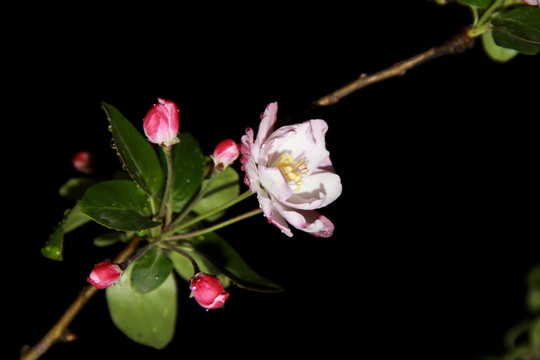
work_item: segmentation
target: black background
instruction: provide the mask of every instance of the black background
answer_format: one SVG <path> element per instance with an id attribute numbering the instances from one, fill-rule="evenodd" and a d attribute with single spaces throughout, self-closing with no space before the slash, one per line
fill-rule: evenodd
<path id="1" fill-rule="evenodd" d="M 502 338 L 508 328 L 526 317 L 524 276 L 531 266 L 540 262 L 538 241 L 531 208 L 537 204 L 533 169 L 537 167 L 536 124 L 538 117 L 538 57 L 519 56 L 505 65 L 490 61 L 479 45 L 460 55 L 433 60 L 400 77 L 370 86 L 334 105 L 298 119 L 322 118 L 328 122 L 327 147 L 343 184 L 342 197 L 321 211 L 336 224 L 334 237 L 322 240 L 297 231 L 289 239 L 259 216 L 220 231 L 258 273 L 285 286 L 282 294 L 260 294 L 232 286 L 226 308 L 207 313 L 190 298 L 188 288 L 179 281 L 179 312 L 175 339 L 161 352 L 131 342 L 111 323 L 103 293 L 97 294 L 68 328 L 79 336 L 77 342 L 54 345 L 42 359 L 145 357 L 170 359 L 195 355 L 248 357 L 329 354 L 334 357 L 387 358 L 397 355 L 425 359 L 474 359 L 483 354 L 502 351 Z M 472 20 L 468 9 L 455 5 L 439 6 L 426 1 L 373 2 L 359 4 L 335 2 L 301 7 L 275 4 L 176 6 L 152 3 L 118 9 L 90 4 L 76 8 L 16 9 L 19 20 L 7 37 L 10 63 L 5 69 L 8 90 L 4 134 L 5 183 L 5 271 L 9 280 L 1 293 L 9 300 L 4 315 L 13 338 L 4 349 L 12 358 L 24 344 L 35 344 L 77 295 L 94 263 L 113 257 L 120 248 L 98 249 L 91 244 L 100 227 L 91 225 L 66 237 L 64 262 L 54 262 L 41 256 L 40 249 L 70 202 L 58 196 L 57 189 L 72 175 L 71 156 L 82 149 L 95 153 L 104 174 L 119 168 L 100 101 L 112 103 L 137 125 L 158 96 L 174 100 L 180 108 L 181 130 L 194 133 L 207 155 L 222 138 L 240 139 L 246 127 L 256 127 L 267 102 L 279 101 L 279 115 L 291 114 L 364 73 L 373 73 L 450 39 Z M 257 201 L 252 197 L 230 213 L 253 209 Z"/>

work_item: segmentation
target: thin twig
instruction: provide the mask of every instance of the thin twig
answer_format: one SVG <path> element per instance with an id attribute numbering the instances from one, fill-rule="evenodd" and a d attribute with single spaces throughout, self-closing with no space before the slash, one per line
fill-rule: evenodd
<path id="1" fill-rule="evenodd" d="M 97 289 L 90 285 L 84 287 L 75 300 L 69 307 L 57 322 L 37 344 L 30 348 L 21 355 L 20 360 L 33 360 L 37 359 L 46 352 L 53 344 L 66 338 L 65 335 L 68 334 L 67 328 L 72 321 L 88 301 L 97 293 Z M 135 237 L 118 255 L 114 260 L 115 263 L 121 263 L 127 260 L 135 250 L 140 240 L 138 237 Z"/>
<path id="2" fill-rule="evenodd" d="M 297 119 L 305 116 L 309 113 L 321 107 L 329 106 L 337 103 L 345 97 L 365 87 L 393 77 L 402 76 L 409 70 L 428 61 L 442 56 L 461 53 L 473 47 L 476 39 L 470 35 L 468 26 L 460 33 L 442 45 L 437 47 L 433 47 L 425 51 L 406 60 L 397 63 L 385 69 L 371 75 L 363 74 L 357 79 L 330 93 L 314 101 L 299 112 L 293 115 L 288 115 L 278 121 L 280 126 L 297 121 Z"/>
<path id="3" fill-rule="evenodd" d="M 410 58 L 404 61 L 399 62 L 386 69 L 370 75 L 363 74 L 356 80 L 315 101 L 314 105 L 318 107 L 331 105 L 336 103 L 343 98 L 367 86 L 393 77 L 405 75 L 406 71 L 412 68 L 435 58 L 446 55 L 461 53 L 474 45 L 474 38 L 469 37 L 468 28 L 441 46 L 433 47 L 426 51 Z"/>

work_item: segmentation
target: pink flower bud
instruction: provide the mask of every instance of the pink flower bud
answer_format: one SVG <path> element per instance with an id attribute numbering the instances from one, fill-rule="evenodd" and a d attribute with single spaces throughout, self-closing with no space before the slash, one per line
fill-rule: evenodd
<path id="1" fill-rule="evenodd" d="M 109 261 L 104 261 L 96 264 L 94 268 L 90 274 L 87 279 L 90 284 L 99 289 L 103 289 L 108 287 L 114 284 L 119 278 L 122 275 L 123 271 L 122 267 L 118 264 L 113 263 Z"/>
<path id="2" fill-rule="evenodd" d="M 169 147 L 179 142 L 177 135 L 179 130 L 179 111 L 175 103 L 169 100 L 158 98 L 158 104 L 156 104 L 149 110 L 144 119 L 143 125 L 144 131 L 150 142 L 163 146 Z"/>
<path id="3" fill-rule="evenodd" d="M 216 171 L 222 171 L 234 162 L 238 158 L 239 154 L 239 146 L 233 139 L 227 139 L 220 142 L 216 147 L 212 156 L 215 166 Z"/>
<path id="4" fill-rule="evenodd" d="M 190 289 L 192 293 L 199 305 L 207 309 L 215 309 L 221 307 L 229 297 L 229 293 L 226 292 L 220 280 L 215 276 L 200 272 L 199 272 L 190 279 Z"/>
<path id="5" fill-rule="evenodd" d="M 92 154 L 86 151 L 80 151 L 74 155 L 72 159 L 72 163 L 75 169 L 80 172 L 87 174 L 93 173 L 94 169 L 94 163 Z"/>

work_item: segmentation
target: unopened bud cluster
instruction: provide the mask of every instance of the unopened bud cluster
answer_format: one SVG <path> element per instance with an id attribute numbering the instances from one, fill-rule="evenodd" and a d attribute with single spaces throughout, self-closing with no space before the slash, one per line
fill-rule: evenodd
<path id="1" fill-rule="evenodd" d="M 202 272 L 198 272 L 189 280 L 189 287 L 192 295 L 200 306 L 208 310 L 221 307 L 229 297 L 229 293 L 224 290 L 224 286 L 216 276 L 207 274 Z M 104 289 L 116 284 L 123 273 L 125 267 L 121 264 L 117 264 L 110 261 L 104 261 L 95 265 L 87 279 L 90 284 L 98 289 Z"/>
<path id="2" fill-rule="evenodd" d="M 179 130 L 179 110 L 175 103 L 158 97 L 158 103 L 151 108 L 144 117 L 143 126 L 144 132 L 149 141 L 166 149 L 179 142 L 178 134 Z M 200 306 L 208 310 L 221 307 L 229 297 L 218 277 L 198 271 L 189 281 L 189 287 L 192 295 Z M 117 264 L 110 261 L 104 261 L 95 265 L 87 279 L 90 284 L 99 289 L 105 289 L 117 283 L 122 275 L 127 263 L 123 264 Z M 214 172 L 219 173 L 231 165 L 240 155 L 239 145 L 233 139 L 227 139 L 220 142 L 215 148 L 211 157 L 214 162 Z M 73 159 L 73 163 L 76 169 L 85 172 L 91 168 L 90 153 L 79 153 Z"/>

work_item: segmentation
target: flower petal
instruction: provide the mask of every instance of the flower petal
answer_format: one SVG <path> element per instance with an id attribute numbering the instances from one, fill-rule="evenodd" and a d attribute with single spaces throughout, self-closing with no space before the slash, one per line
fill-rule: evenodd
<path id="1" fill-rule="evenodd" d="M 245 175 L 244 182 L 249 187 L 251 192 L 256 192 L 259 188 L 259 180 L 258 171 L 256 163 L 256 157 L 254 154 L 255 151 L 258 155 L 258 149 L 255 149 L 253 143 L 253 130 L 249 127 L 246 131 L 246 135 L 242 136 L 241 141 L 240 152 L 242 156 L 240 160 L 241 164 L 241 169 L 245 171 Z"/>
<path id="2" fill-rule="evenodd" d="M 276 207 L 276 208 L 289 224 L 300 230 L 307 232 L 318 237 L 328 237 L 332 236 L 334 229 L 334 225 L 329 219 L 313 210 L 297 210 L 284 206 Z"/>
<path id="3" fill-rule="evenodd" d="M 260 159 L 266 158 L 269 164 L 275 161 L 284 153 L 288 153 L 295 159 L 306 158 L 311 169 L 317 168 L 321 162 L 325 160 L 329 157 L 329 153 L 326 149 L 325 144 L 325 135 L 328 127 L 325 121 L 321 120 L 311 120 L 298 124 L 282 127 L 273 132 L 264 145 L 263 154 L 258 155 Z"/>
<path id="4" fill-rule="evenodd" d="M 279 169 L 274 167 L 268 168 L 262 165 L 258 166 L 260 181 L 261 185 L 265 188 L 266 191 L 279 201 L 285 201 L 290 198 L 293 192 L 289 184 L 285 180 L 284 176 Z"/>
<path id="5" fill-rule="evenodd" d="M 303 183 L 298 192 L 293 192 L 291 197 L 284 201 L 285 204 L 293 208 L 307 210 L 312 210 L 324 207 L 336 200 L 341 195 L 342 189 L 341 181 L 339 176 L 332 172 L 320 172 L 320 173 L 308 175 L 302 178 Z"/>
<path id="6" fill-rule="evenodd" d="M 318 214 L 317 212 L 313 211 L 311 215 L 318 216 L 311 224 L 313 224 L 303 230 L 310 233 L 314 236 L 318 237 L 327 238 L 332 236 L 334 231 L 334 225 L 328 218 L 323 215 Z"/>
<path id="7" fill-rule="evenodd" d="M 278 107 L 277 102 L 273 102 L 268 104 L 263 114 L 261 114 L 261 121 L 257 132 L 257 136 L 254 144 L 256 149 L 260 149 L 269 136 L 271 134 L 276 121 Z"/>
<path id="8" fill-rule="evenodd" d="M 293 235 L 284 217 L 280 213 L 280 211 L 276 208 L 276 204 L 275 200 L 271 200 L 269 194 L 265 191 L 261 189 L 257 193 L 258 200 L 263 211 L 264 216 L 267 218 L 268 222 L 273 224 L 281 230 L 286 236 L 292 237 Z"/>

